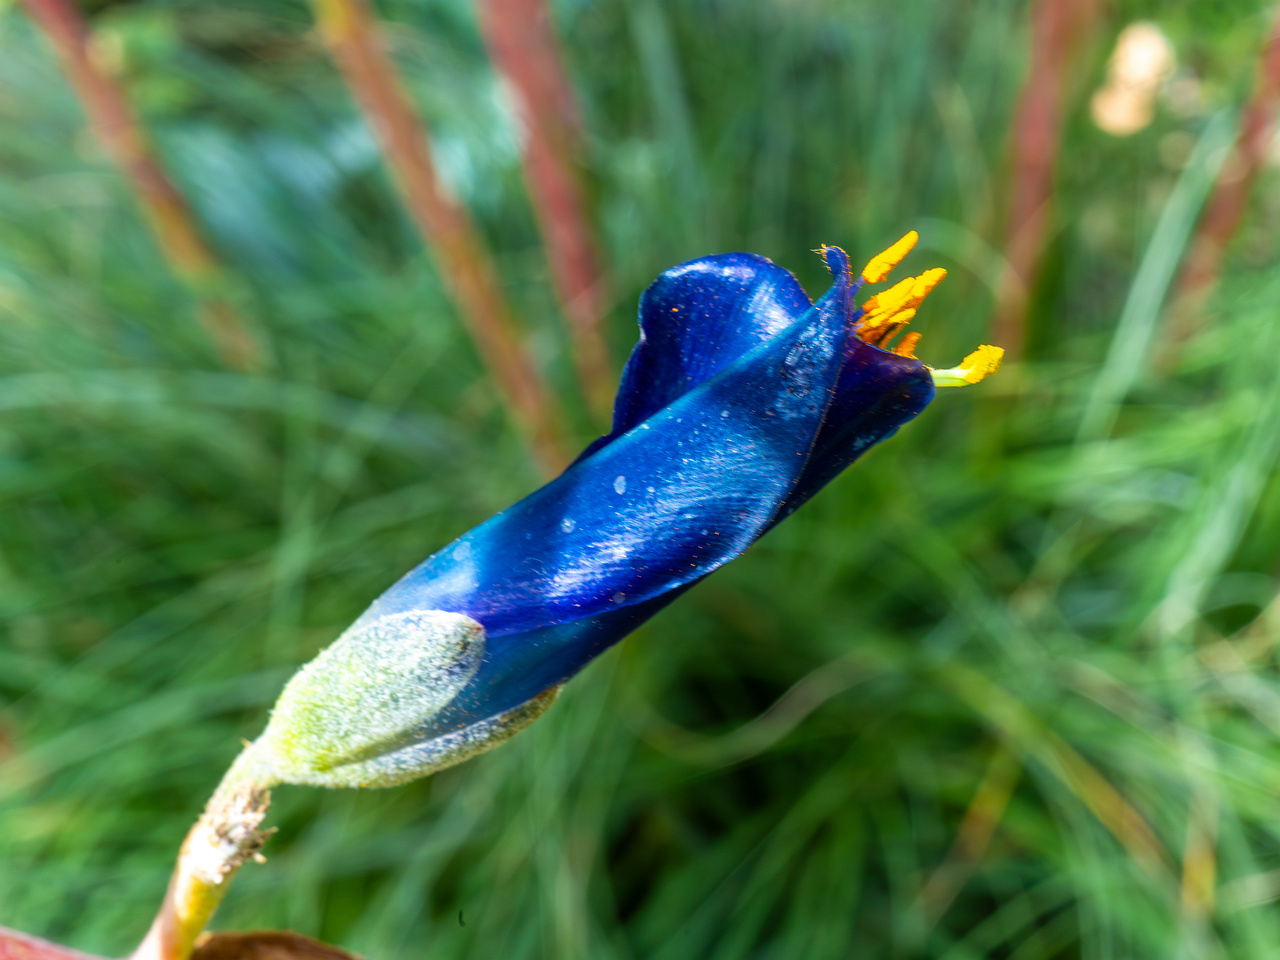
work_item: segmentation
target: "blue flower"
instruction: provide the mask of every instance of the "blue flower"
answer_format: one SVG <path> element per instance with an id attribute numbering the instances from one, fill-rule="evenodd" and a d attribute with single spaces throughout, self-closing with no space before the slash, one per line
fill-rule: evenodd
<path id="1" fill-rule="evenodd" d="M 397 782 L 477 752 L 535 717 L 562 683 L 705 576 L 739 555 L 873 445 L 891 436 L 930 402 L 937 386 L 976 382 L 999 365 L 1000 350 L 983 346 L 955 370 L 933 371 L 913 356 L 917 334 L 888 346 L 946 271 L 927 271 L 856 305 L 855 294 L 864 282 L 880 282 L 916 241 L 912 233 L 853 276 L 846 253 L 832 246 L 821 249 L 834 283 L 814 304 L 789 272 L 758 255 L 739 253 L 698 258 L 664 272 L 643 294 L 639 307 L 640 338 L 623 373 L 611 432 L 593 443 L 561 476 L 428 558 L 382 595 L 348 631 L 365 648 L 386 650 L 398 638 L 410 648 L 427 612 L 459 614 L 483 627 L 483 643 L 468 646 L 466 671 L 429 662 L 423 675 L 452 677 L 446 704 L 360 753 L 358 782 Z M 328 773 L 303 782 L 340 782 Z"/>

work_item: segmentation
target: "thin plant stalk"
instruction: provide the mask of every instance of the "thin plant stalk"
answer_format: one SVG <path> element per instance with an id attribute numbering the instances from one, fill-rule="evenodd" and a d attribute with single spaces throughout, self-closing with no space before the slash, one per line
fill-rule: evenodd
<path id="1" fill-rule="evenodd" d="M 1059 150 L 1068 76 L 1073 54 L 1102 12 L 1099 0 L 1037 0 L 1031 10 L 1030 66 L 1013 123 L 1013 178 L 1006 244 L 1006 269 L 1001 281 L 997 306 L 994 338 L 1011 358 L 1020 355 L 1025 344 L 1028 300 L 1048 234 L 1055 167 Z"/>
<path id="2" fill-rule="evenodd" d="M 11 929 L 0 926 L 0 960 L 102 960 L 100 958 Z"/>
<path id="3" fill-rule="evenodd" d="M 162 253 L 175 275 L 201 299 L 200 322 L 227 365 L 242 370 L 260 365 L 262 350 L 243 317 L 214 290 L 221 280 L 222 266 L 203 238 L 186 199 L 168 175 L 157 152 L 137 120 L 124 93 L 96 55 L 87 25 L 72 0 L 21 0 L 25 9 L 55 50 L 66 77 L 74 91 L 99 142 L 126 177 Z"/>
<path id="4" fill-rule="evenodd" d="M 380 39 L 373 16 L 363 0 L 311 0 L 320 30 L 380 146 L 415 224 L 434 255 L 442 277 L 456 303 L 482 359 L 502 393 L 513 418 L 524 433 L 542 467 L 551 473 L 567 462 L 552 396 L 517 334 L 511 310 L 499 282 L 497 270 L 468 211 L 444 187 L 435 169 L 427 130 L 421 122 Z"/>
<path id="5" fill-rule="evenodd" d="M 1008 748 L 1002 745 L 997 748 L 990 761 L 986 772 L 967 810 L 945 861 L 932 873 L 920 894 L 920 902 L 926 928 L 931 930 L 952 904 L 986 852 L 1005 813 L 1021 772 L 1020 764 Z"/>
<path id="6" fill-rule="evenodd" d="M 1241 115 L 1238 135 L 1231 154 L 1220 170 L 1213 194 L 1202 217 L 1176 284 L 1170 340 L 1171 346 L 1181 342 L 1195 331 L 1205 299 L 1217 283 L 1226 249 L 1234 236 L 1243 217 L 1253 185 L 1261 168 L 1265 165 L 1280 106 L 1280 18 L 1279 14 L 1260 54 L 1254 90 Z"/>
<path id="7" fill-rule="evenodd" d="M 582 143 L 582 127 L 576 99 L 561 57 L 553 24 L 545 0 L 479 0 L 480 22 L 488 50 L 514 101 L 520 129 L 524 173 L 548 257 L 556 293 L 570 329 L 576 366 L 587 404 L 598 417 L 607 417 L 612 401 L 613 385 L 607 348 L 603 334 L 604 286 L 579 174 Z"/>
<path id="8" fill-rule="evenodd" d="M 161 907 L 145 937 L 128 960 L 188 960 L 196 946 L 197 941 L 220 904 L 237 870 L 250 859 L 260 859 L 259 851 L 270 834 L 260 828 L 269 808 L 271 780 L 252 743 L 231 766 L 202 814 L 184 840 Z"/>

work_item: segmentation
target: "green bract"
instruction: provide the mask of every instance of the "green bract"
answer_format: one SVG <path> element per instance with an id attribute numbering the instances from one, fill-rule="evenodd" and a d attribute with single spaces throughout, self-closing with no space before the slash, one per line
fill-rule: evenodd
<path id="1" fill-rule="evenodd" d="M 370 759 L 392 754 L 411 741 L 412 730 L 442 709 L 477 672 L 484 652 L 485 634 L 480 624 L 466 615 L 435 611 L 417 611 L 387 616 L 354 626 L 298 672 L 287 684 L 256 747 L 260 758 L 270 765 L 273 781 L 322 786 L 360 785 L 371 777 L 356 772 Z"/>

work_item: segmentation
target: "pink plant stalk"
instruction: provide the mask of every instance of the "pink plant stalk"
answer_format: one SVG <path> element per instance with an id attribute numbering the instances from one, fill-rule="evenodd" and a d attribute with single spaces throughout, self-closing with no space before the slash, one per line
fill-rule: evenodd
<path id="1" fill-rule="evenodd" d="M 1223 165 L 1213 194 L 1201 219 L 1175 288 L 1179 316 L 1173 338 L 1179 340 L 1190 334 L 1196 315 L 1205 298 L 1217 282 L 1224 254 L 1242 219 L 1254 181 L 1265 163 L 1280 106 L 1280 19 L 1279 15 L 1261 51 L 1254 90 L 1242 113 L 1239 132 L 1232 154 Z"/>
<path id="2" fill-rule="evenodd" d="M 556 472 L 567 463 L 553 400 L 537 368 L 517 334 L 511 310 L 499 283 L 498 273 L 467 210 L 443 187 L 432 159 L 428 132 L 418 117 L 378 35 L 375 22 L 364 0 L 311 0 L 323 37 L 381 147 L 411 216 L 434 255 L 442 277 L 454 299 L 483 360 L 502 393 L 513 418 L 524 433 L 537 459 L 548 473 Z"/>
<path id="3" fill-rule="evenodd" d="M 100 958 L 85 954 L 63 946 L 4 927 L 0 927 L 0 960 L 102 960 Z"/>
<path id="4" fill-rule="evenodd" d="M 1031 10 L 1031 37 L 1030 66 L 1013 124 L 1013 179 L 1006 245 L 1007 270 L 1002 280 L 993 338 L 1005 347 L 1010 356 L 1019 356 L 1024 345 L 1028 298 L 1048 234 L 1055 167 L 1060 143 L 1067 83 L 1072 56 L 1101 14 L 1100 0 L 1037 0 Z"/>
<path id="5" fill-rule="evenodd" d="M 200 320 L 227 365 L 241 369 L 257 367 L 262 359 L 261 348 L 245 321 L 228 303 L 213 292 L 223 269 L 202 237 L 187 201 L 167 174 L 156 151 L 136 119 L 124 93 L 94 54 L 92 39 L 84 19 L 71 0 L 22 0 L 23 6 L 56 51 L 66 77 L 72 87 L 99 142 L 126 177 L 151 228 L 162 253 L 175 275 L 201 298 Z"/>
<path id="6" fill-rule="evenodd" d="M 582 388 L 592 412 L 603 418 L 610 410 L 614 385 L 603 331 L 603 283 L 578 172 L 582 138 L 581 123 L 575 97 L 561 58 L 554 29 L 545 0 L 479 0 L 480 23 L 493 62 L 510 89 L 520 125 L 524 171 L 548 257 L 555 289 L 571 333 L 575 360 Z"/>

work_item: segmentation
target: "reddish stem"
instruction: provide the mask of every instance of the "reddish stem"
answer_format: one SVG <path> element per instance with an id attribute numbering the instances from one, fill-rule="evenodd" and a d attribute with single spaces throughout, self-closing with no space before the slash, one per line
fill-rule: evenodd
<path id="1" fill-rule="evenodd" d="M 97 957 L 17 931 L 0 926 L 0 960 L 102 960 Z"/>
<path id="2" fill-rule="evenodd" d="M 1013 123 L 1013 181 L 1006 250 L 1007 270 L 1002 282 L 996 313 L 995 339 L 1012 357 L 1020 354 L 1024 345 L 1028 297 L 1047 238 L 1055 167 L 1059 146 L 1068 72 L 1074 50 L 1101 13 L 1099 0 L 1037 0 L 1031 11 L 1031 39 L 1030 66 Z"/>
<path id="3" fill-rule="evenodd" d="M 1243 110 L 1238 137 L 1231 156 L 1223 166 L 1213 194 L 1201 220 L 1177 283 L 1176 290 L 1184 320 L 1192 313 L 1198 312 L 1198 306 L 1216 283 L 1225 251 L 1243 216 L 1254 181 L 1265 162 L 1280 103 L 1280 17 L 1278 17 L 1262 50 L 1253 94 Z M 1191 331 L 1183 329 L 1180 333 L 1184 336 Z"/>
<path id="4" fill-rule="evenodd" d="M 199 318 L 228 364 L 241 369 L 258 365 L 261 351 L 243 319 L 225 301 L 205 295 L 221 272 L 217 259 L 201 237 L 188 203 L 167 174 L 155 150 L 133 114 L 125 94 L 96 58 L 88 26 L 71 0 L 22 0 L 25 9 L 56 51 L 65 73 L 100 143 L 127 178 L 166 259 L 176 275 L 206 301 Z"/>
<path id="5" fill-rule="evenodd" d="M 456 303 L 482 358 L 503 393 L 509 409 L 546 471 L 555 472 L 566 462 L 552 400 L 532 360 L 516 335 L 512 314 L 499 283 L 497 271 L 467 210 L 452 197 L 441 183 L 432 160 L 428 133 L 416 114 L 378 35 L 373 18 L 364 0 L 312 0 L 321 30 L 347 83 L 378 140 L 408 208 L 425 241 L 436 257 L 439 270 Z"/>
<path id="6" fill-rule="evenodd" d="M 480 22 L 494 65 L 509 85 L 519 119 L 525 175 L 547 251 L 557 295 L 570 327 L 579 376 L 590 407 L 600 416 L 608 415 L 613 386 L 606 344 L 602 332 L 603 284 L 578 173 L 582 135 L 576 100 L 561 58 L 554 29 L 545 0 L 479 0 Z"/>

